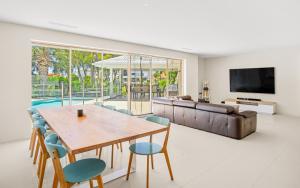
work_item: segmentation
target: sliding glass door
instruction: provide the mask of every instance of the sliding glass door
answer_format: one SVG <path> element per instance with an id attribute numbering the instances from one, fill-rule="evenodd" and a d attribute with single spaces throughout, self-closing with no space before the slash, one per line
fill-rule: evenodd
<path id="1" fill-rule="evenodd" d="M 131 112 L 134 114 L 146 114 L 151 112 L 150 99 L 151 95 L 150 91 L 151 81 L 151 57 L 149 56 L 139 56 L 135 55 L 137 56 L 131 56 L 131 63 L 130 67 L 131 77 L 130 88 L 131 94 L 130 98 L 131 104 Z"/>
<path id="2" fill-rule="evenodd" d="M 99 68 L 94 66 L 94 63 L 102 60 L 102 54 L 96 52 L 86 51 L 72 50 L 71 73 L 72 77 L 71 86 L 72 90 L 71 94 L 72 98 L 71 103 L 74 104 L 79 104 L 94 103 L 99 100 L 99 97 L 101 97 L 100 86 L 100 78 L 99 76 L 100 72 Z"/>
<path id="3" fill-rule="evenodd" d="M 168 80 L 167 59 L 165 58 L 161 58 L 153 57 L 152 60 L 152 91 L 153 97 L 165 97 L 167 96 L 166 87 L 167 89 Z"/>
<path id="4" fill-rule="evenodd" d="M 68 96 L 69 90 L 69 51 L 64 49 L 43 47 L 41 46 L 33 46 L 32 49 L 32 105 L 38 107 L 50 105 L 59 105 L 68 104 L 67 98 Z M 61 99 L 64 98 L 65 100 Z"/>
<path id="5" fill-rule="evenodd" d="M 182 64 L 181 60 L 172 59 L 134 54 L 126 54 L 120 53 L 71 48 L 67 49 L 60 47 L 49 47 L 33 45 L 32 50 L 32 105 L 37 107 L 44 106 L 53 106 L 102 103 L 101 104 L 114 106 L 118 109 L 127 109 L 132 111 L 136 115 L 151 113 L 151 100 L 155 97 L 169 97 L 181 95 L 182 85 Z"/>
<path id="6" fill-rule="evenodd" d="M 168 71 L 168 80 L 167 95 L 170 96 L 175 96 L 182 95 L 181 90 L 182 92 L 182 65 L 181 60 L 169 59 L 168 60 L 168 65 L 167 63 Z"/>
<path id="7" fill-rule="evenodd" d="M 110 105 L 114 106 L 118 109 L 128 109 L 128 94 L 127 87 L 128 77 L 127 72 L 129 59 L 128 55 L 115 54 L 111 53 L 104 53 L 103 58 L 102 64 L 103 76 L 102 74 L 103 82 L 103 104 L 106 105 Z"/>

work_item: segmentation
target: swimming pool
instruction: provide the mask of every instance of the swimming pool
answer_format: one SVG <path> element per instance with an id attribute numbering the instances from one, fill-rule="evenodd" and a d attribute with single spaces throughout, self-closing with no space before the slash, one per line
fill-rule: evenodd
<path id="1" fill-rule="evenodd" d="M 51 99 L 47 99 L 33 100 L 32 103 L 32 108 L 36 108 L 51 107 L 58 107 L 62 105 L 62 100 L 58 98 L 53 98 Z M 83 102 L 82 98 L 72 98 L 72 105 L 76 105 L 83 104 Z M 69 105 L 69 99 L 64 99 L 63 101 L 63 105 L 65 106 Z M 85 99 L 85 102 L 92 100 L 93 99 Z"/>

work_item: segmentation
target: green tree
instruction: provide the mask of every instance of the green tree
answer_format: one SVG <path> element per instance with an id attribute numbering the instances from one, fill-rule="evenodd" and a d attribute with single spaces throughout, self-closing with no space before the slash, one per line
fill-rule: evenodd
<path id="1" fill-rule="evenodd" d="M 33 46 L 32 51 L 32 70 L 33 74 L 36 70 L 40 76 L 43 83 L 45 83 L 47 80 L 48 73 L 48 69 L 52 64 L 52 57 L 48 48 L 44 47 L 37 46 Z"/>

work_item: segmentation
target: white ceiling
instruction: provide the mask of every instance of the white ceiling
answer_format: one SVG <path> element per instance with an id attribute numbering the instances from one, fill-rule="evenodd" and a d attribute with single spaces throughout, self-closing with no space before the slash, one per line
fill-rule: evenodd
<path id="1" fill-rule="evenodd" d="M 260 49 L 296 45 L 300 45 L 300 0 L 84 0 L 53 0 L 49 1 L 37 0 L 0 0 L 0 20 L 17 23 L 94 36 L 148 45 L 209 56 L 227 55 L 229 54 L 243 52 Z"/>

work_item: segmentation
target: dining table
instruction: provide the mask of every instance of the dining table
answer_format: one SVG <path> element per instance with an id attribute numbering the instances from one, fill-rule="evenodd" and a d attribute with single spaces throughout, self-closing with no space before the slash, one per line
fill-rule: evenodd
<path id="1" fill-rule="evenodd" d="M 70 162 L 76 162 L 76 154 L 78 154 L 127 141 L 131 144 L 135 143 L 137 139 L 159 133 L 166 131 L 168 127 L 148 121 L 143 118 L 128 115 L 93 104 L 87 104 L 85 105 L 80 105 L 57 107 L 50 107 L 38 109 L 39 114 L 43 117 L 51 130 L 56 133 L 63 144 L 67 149 Z M 125 176 L 127 172 L 127 166 L 120 169 L 113 170 L 103 176 L 103 182 L 105 183 L 116 179 Z M 134 156 L 131 167 L 131 173 L 135 172 L 136 164 L 136 160 Z M 83 112 L 82 116 L 78 116 L 78 110 L 82 110 Z"/>

